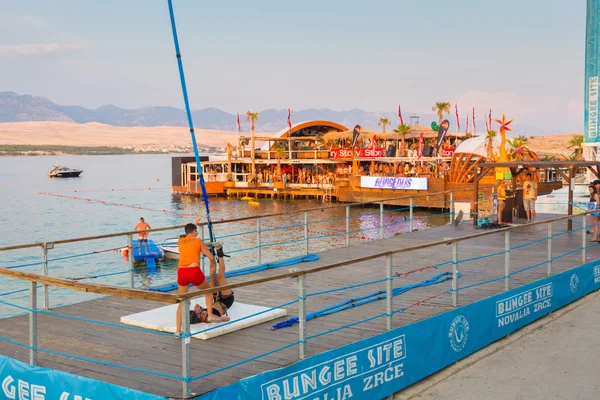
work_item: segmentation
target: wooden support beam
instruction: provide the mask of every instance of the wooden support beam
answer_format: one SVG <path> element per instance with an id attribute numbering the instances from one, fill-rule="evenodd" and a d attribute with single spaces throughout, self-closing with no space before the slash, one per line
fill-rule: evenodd
<path id="1" fill-rule="evenodd" d="M 596 178 L 600 178 L 600 176 L 598 172 L 598 166 L 596 166 L 596 170 L 591 166 L 587 166 L 588 170 L 592 172 L 596 177 Z"/>
<path id="2" fill-rule="evenodd" d="M 574 166 L 571 166 L 569 170 L 569 176 L 568 183 L 569 187 L 568 198 L 568 215 L 571 216 L 573 215 L 573 186 L 576 171 Z M 572 227 L 573 223 L 572 219 L 568 219 L 568 231 L 572 231 Z"/>
<path id="3" fill-rule="evenodd" d="M 557 167 L 554 168 L 557 172 L 564 180 L 564 181 L 568 183 L 569 181 L 569 177 Z"/>

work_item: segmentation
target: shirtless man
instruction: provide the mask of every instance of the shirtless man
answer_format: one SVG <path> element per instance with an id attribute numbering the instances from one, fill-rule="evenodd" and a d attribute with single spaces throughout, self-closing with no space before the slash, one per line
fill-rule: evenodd
<path id="1" fill-rule="evenodd" d="M 192 284 L 201 290 L 214 287 L 214 284 L 208 284 L 205 276 L 200 268 L 200 257 L 203 253 L 210 261 L 210 276 L 216 275 L 216 261 L 214 257 L 207 246 L 197 237 L 198 233 L 196 225 L 200 219 L 196 218 L 196 224 L 187 224 L 185 227 L 186 236 L 179 239 L 178 244 L 180 255 L 177 283 L 178 283 L 178 293 L 183 294 L 188 293 L 190 284 Z M 223 318 L 213 315 L 213 297 L 210 293 L 205 296 L 207 308 L 207 315 L 205 321 L 209 323 L 216 322 L 223 322 Z M 177 306 L 176 323 L 176 334 L 179 335 L 181 331 L 181 304 Z"/>
<path id="2" fill-rule="evenodd" d="M 146 250 L 146 254 L 150 253 L 149 252 L 148 247 L 148 233 L 146 232 L 140 232 L 138 235 L 138 247 L 141 255 L 142 253 L 142 246 L 145 242 Z M 149 224 L 145 222 L 144 217 L 140 218 L 140 222 L 135 226 L 134 231 L 139 231 L 137 230 L 143 231 L 151 229 L 150 225 Z"/>

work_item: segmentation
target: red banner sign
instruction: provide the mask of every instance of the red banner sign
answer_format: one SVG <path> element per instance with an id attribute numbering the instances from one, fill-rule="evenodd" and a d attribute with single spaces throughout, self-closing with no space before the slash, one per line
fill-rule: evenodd
<path id="1" fill-rule="evenodd" d="M 373 158 L 384 157 L 385 155 L 384 149 L 380 148 L 358 148 L 354 150 L 355 154 L 355 158 Z M 352 159 L 352 148 L 337 148 L 330 150 L 330 158 L 335 159 Z"/>
<path id="2" fill-rule="evenodd" d="M 452 147 L 446 147 L 442 149 L 442 157 L 452 157 L 456 149 Z"/>

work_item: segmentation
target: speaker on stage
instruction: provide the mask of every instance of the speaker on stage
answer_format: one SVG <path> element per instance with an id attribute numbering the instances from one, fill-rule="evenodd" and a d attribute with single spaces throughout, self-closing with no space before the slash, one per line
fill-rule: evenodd
<path id="1" fill-rule="evenodd" d="M 423 148 L 422 156 L 425 157 L 432 157 L 433 155 L 434 148 L 432 146 L 428 145 L 424 145 Z"/>

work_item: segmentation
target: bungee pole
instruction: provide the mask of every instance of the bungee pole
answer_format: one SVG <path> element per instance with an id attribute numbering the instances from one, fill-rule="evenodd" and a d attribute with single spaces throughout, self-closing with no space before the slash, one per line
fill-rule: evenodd
<path id="1" fill-rule="evenodd" d="M 206 189 L 203 173 L 203 169 L 201 165 L 198 151 L 193 122 L 188 96 L 184 72 L 181 54 L 179 44 L 174 13 L 173 9 L 172 0 L 168 0 L 169 11 L 173 37 L 181 84 L 183 96 L 192 142 L 196 162 L 196 166 L 198 173 L 198 177 L 201 188 L 203 201 L 205 205 L 207 224 L 210 241 L 212 243 L 216 242 L 210 214 L 209 200 Z M 209 246 L 213 254 L 215 254 L 213 247 Z"/>

